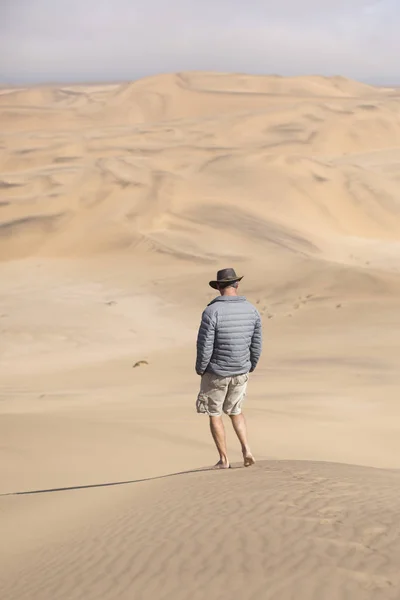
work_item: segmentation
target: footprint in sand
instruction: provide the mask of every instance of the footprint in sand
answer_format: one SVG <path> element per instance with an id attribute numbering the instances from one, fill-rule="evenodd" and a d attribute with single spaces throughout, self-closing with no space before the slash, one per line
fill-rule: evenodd
<path id="1" fill-rule="evenodd" d="M 300 296 L 298 299 L 298 303 L 297 301 L 293 306 L 293 307 L 295 310 L 299 310 L 300 309 L 302 305 L 306 305 L 311 298 L 313 298 L 314 295 L 313 294 L 309 294 L 304 297 Z"/>

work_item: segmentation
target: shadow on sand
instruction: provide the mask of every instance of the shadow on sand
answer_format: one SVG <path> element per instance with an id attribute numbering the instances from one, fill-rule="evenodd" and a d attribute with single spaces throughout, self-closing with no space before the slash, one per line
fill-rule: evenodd
<path id="1" fill-rule="evenodd" d="M 65 487 L 25 491 L 2 493 L 1 492 L 0 497 L 28 495 L 52 493 L 97 488 L 108 487 L 133 484 L 180 476 L 195 473 L 211 471 L 219 472 L 221 470 L 214 467 L 206 467 L 180 472 L 140 479 L 123 481 L 93 484 Z M 230 470 L 240 468 L 242 467 L 237 465 L 232 465 Z"/>

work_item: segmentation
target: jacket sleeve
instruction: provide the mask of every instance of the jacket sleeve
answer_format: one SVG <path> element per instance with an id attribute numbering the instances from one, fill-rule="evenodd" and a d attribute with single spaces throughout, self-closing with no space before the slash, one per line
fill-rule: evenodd
<path id="1" fill-rule="evenodd" d="M 197 375 L 203 375 L 207 368 L 212 356 L 214 348 L 215 330 L 215 315 L 206 310 L 203 313 L 197 339 L 197 346 L 196 371 Z"/>
<path id="2" fill-rule="evenodd" d="M 261 355 L 262 347 L 262 330 L 261 319 L 260 315 L 257 310 L 256 320 L 250 348 L 250 353 L 251 367 L 250 372 L 254 371 L 258 363 L 259 359 Z"/>

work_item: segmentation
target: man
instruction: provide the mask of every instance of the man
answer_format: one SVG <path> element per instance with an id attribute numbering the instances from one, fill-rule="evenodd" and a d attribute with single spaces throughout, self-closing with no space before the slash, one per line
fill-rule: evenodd
<path id="1" fill-rule="evenodd" d="M 253 465 L 255 461 L 248 444 L 245 419 L 242 413 L 242 404 L 244 400 L 250 372 L 254 371 L 260 358 L 262 343 L 261 319 L 258 310 L 242 296 L 238 295 L 239 283 L 243 277 L 238 277 L 232 267 L 218 271 L 216 280 L 208 284 L 220 292 L 220 296 L 214 299 L 203 312 L 197 339 L 196 373 L 201 376 L 201 385 L 196 405 L 198 413 L 208 414 L 210 419 L 210 429 L 220 457 L 217 468 L 225 469 L 230 467 L 227 453 L 225 432 L 222 416 L 223 411 L 230 417 L 233 427 L 241 445 L 245 467 Z"/>

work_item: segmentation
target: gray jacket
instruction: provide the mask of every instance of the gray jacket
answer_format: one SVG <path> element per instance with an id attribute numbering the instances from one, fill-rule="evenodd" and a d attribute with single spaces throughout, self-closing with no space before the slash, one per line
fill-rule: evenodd
<path id="1" fill-rule="evenodd" d="M 262 342 L 261 319 L 258 311 L 245 297 L 235 296 L 220 296 L 213 300 L 203 312 L 197 340 L 197 349 L 196 372 L 200 375 L 207 371 L 223 377 L 239 375 L 254 371 L 256 367 L 261 354 Z"/>

